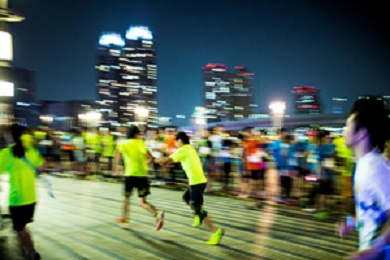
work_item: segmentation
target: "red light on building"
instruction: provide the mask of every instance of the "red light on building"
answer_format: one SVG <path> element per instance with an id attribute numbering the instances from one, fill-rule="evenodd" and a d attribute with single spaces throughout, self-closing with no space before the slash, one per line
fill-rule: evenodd
<path id="1" fill-rule="evenodd" d="M 294 93 L 317 93 L 317 90 L 312 86 L 295 86 L 293 91 L 290 92 Z"/>
<path id="2" fill-rule="evenodd" d="M 211 63 L 207 64 L 208 65 L 202 67 L 202 70 L 206 70 L 219 69 L 228 70 L 228 67 L 223 64 L 218 64 Z"/>

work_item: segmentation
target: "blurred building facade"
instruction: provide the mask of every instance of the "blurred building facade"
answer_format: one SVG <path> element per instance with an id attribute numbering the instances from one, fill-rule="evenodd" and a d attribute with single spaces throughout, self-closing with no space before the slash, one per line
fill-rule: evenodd
<path id="1" fill-rule="evenodd" d="M 332 110 L 332 114 L 344 114 L 346 112 L 346 108 L 348 99 L 345 97 L 333 97 L 332 99 L 333 105 Z"/>
<path id="2" fill-rule="evenodd" d="M 13 45 L 12 36 L 9 31 L 8 24 L 14 22 L 22 22 L 25 18 L 15 10 L 8 9 L 8 1 L 0 0 L 0 7 L 1 11 L 0 20 L 0 125 L 7 125 L 13 122 L 16 122 L 25 125 L 34 127 L 39 124 L 39 107 L 35 102 L 35 73 L 30 70 L 22 68 L 16 68 L 12 66 L 13 56 Z"/>
<path id="3" fill-rule="evenodd" d="M 36 102 L 41 105 L 39 109 L 40 113 L 39 121 L 40 119 L 40 124 L 58 130 L 68 131 L 74 127 L 90 126 L 95 125 L 97 126 L 100 122 L 100 119 L 93 120 L 88 121 L 80 116 L 87 113 L 95 111 L 97 109 L 97 105 L 95 102 L 87 100 L 54 101 L 41 100 Z"/>
<path id="4" fill-rule="evenodd" d="M 156 127 L 158 123 L 157 94 L 157 69 L 155 49 L 152 33 L 147 27 L 138 26 L 129 28 L 124 39 L 118 34 L 112 33 L 106 33 L 101 36 L 97 53 L 97 63 L 96 67 L 97 73 L 98 102 L 102 113 L 106 122 L 113 125 L 118 124 L 127 124 L 141 121 L 151 127 Z M 143 111 L 142 115 L 136 111 Z"/>
<path id="5" fill-rule="evenodd" d="M 319 91 L 313 86 L 295 86 L 292 91 L 292 92 L 294 96 L 294 102 L 295 114 L 319 114 L 322 112 L 322 108 L 321 104 Z"/>
<path id="6" fill-rule="evenodd" d="M 203 74 L 204 102 L 204 106 L 207 111 L 207 122 L 214 122 L 231 121 L 246 118 L 252 113 L 252 109 L 254 105 L 252 101 L 253 93 L 252 83 L 254 74 L 248 71 L 245 67 L 239 66 L 235 66 L 233 71 L 229 71 L 229 68 L 223 64 L 212 64 L 210 63 L 202 68 Z"/>

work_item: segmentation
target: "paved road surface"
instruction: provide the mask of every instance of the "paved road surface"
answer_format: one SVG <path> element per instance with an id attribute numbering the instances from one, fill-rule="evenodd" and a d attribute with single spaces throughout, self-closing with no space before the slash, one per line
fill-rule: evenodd
<path id="1" fill-rule="evenodd" d="M 341 259 L 357 248 L 356 235 L 344 241 L 340 241 L 334 234 L 334 223 L 317 221 L 308 214 L 298 210 L 265 205 L 262 210 L 249 210 L 244 207 L 242 200 L 224 197 L 206 196 L 206 209 L 218 225 L 227 230 L 220 246 L 209 246 L 205 244 L 210 234 L 204 227 L 197 229 L 190 227 L 193 219 L 190 209 L 181 200 L 181 191 L 158 188 L 153 188 L 149 200 L 159 208 L 166 210 L 166 220 L 164 228 L 158 232 L 154 231 L 154 218 L 137 206 L 137 199 L 133 197 L 131 208 L 131 216 L 132 230 L 128 231 L 120 229 L 115 222 L 115 218 L 119 216 L 122 184 L 56 178 L 54 182 L 57 199 L 51 199 L 40 187 L 40 198 L 34 222 L 30 227 L 38 250 L 44 259 L 221 259 L 240 259 L 321 259 L 330 260 Z M 0 259 L 22 259 L 13 233 L 10 227 L 0 231 Z M 4 200 L 4 189 L 1 194 Z"/>

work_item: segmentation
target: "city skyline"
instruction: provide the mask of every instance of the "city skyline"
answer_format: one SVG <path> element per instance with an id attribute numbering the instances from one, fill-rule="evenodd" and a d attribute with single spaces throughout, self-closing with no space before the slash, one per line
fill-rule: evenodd
<path id="1" fill-rule="evenodd" d="M 354 1 L 328 1 L 324 2 L 304 1 L 202 1 L 184 3 L 177 1 L 115 1 L 115 5 L 108 1 L 71 1 L 56 3 L 44 0 L 31 2 L 12 0 L 8 5 L 26 15 L 25 23 L 12 25 L 11 30 L 14 36 L 14 66 L 32 69 L 37 73 L 37 98 L 49 100 L 94 99 L 95 74 L 93 68 L 95 60 L 94 54 L 100 33 L 107 31 L 123 31 L 130 25 L 147 25 L 153 32 L 156 40 L 159 72 L 157 85 L 159 89 L 158 101 L 160 116 L 189 115 L 195 106 L 202 105 L 202 65 L 209 63 L 222 63 L 248 67 L 255 75 L 253 83 L 255 103 L 259 105 L 259 111 L 267 113 L 270 100 L 281 99 L 287 102 L 287 113 L 293 113 L 293 101 L 290 91 L 295 85 L 312 85 L 321 91 L 321 100 L 324 104 L 324 112 L 331 113 L 333 96 L 348 97 L 348 106 L 361 94 L 386 95 L 390 79 L 385 76 L 390 66 L 388 43 L 388 19 L 380 5 L 359 4 Z"/>

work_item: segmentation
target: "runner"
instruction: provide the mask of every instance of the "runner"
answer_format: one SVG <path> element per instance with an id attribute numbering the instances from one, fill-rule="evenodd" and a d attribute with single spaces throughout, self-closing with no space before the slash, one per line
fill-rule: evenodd
<path id="1" fill-rule="evenodd" d="M 137 188 L 138 190 L 139 203 L 141 207 L 155 216 L 156 220 L 156 229 L 157 231 L 161 229 L 164 223 L 164 211 L 157 211 L 153 205 L 147 202 L 146 198 L 150 193 L 150 188 L 147 177 L 148 173 L 147 158 L 150 162 L 154 160 L 153 156 L 148 152 L 142 139 L 142 136 L 137 126 L 133 126 L 129 129 L 128 140 L 119 145 L 119 149 L 116 155 L 118 158 L 122 154 L 125 166 L 125 189 L 122 213 L 122 217 L 118 218 L 117 220 L 121 227 L 126 229 L 130 227 L 128 219 L 129 217 L 129 203 L 133 188 Z M 116 158 L 116 162 L 121 160 Z"/>
<path id="2" fill-rule="evenodd" d="M 355 176 L 354 177 L 354 190 L 356 202 L 356 219 L 349 217 L 347 222 L 339 224 L 338 229 L 340 236 L 343 237 L 357 226 L 359 234 L 359 252 L 352 257 L 352 259 L 389 259 L 390 255 L 387 247 L 390 243 L 390 228 L 389 224 L 390 210 L 390 164 L 381 154 L 384 148 L 385 143 L 388 138 L 389 131 L 388 114 L 382 101 L 375 98 L 357 100 L 346 123 L 345 138 L 346 144 L 353 149 L 357 160 Z"/>
<path id="3" fill-rule="evenodd" d="M 73 169 L 76 173 L 81 175 L 86 173 L 85 172 L 85 161 L 86 163 L 85 154 L 85 141 L 84 137 L 82 137 L 81 131 L 77 129 L 73 130 L 73 137 L 71 140 L 71 144 L 72 144 L 74 148 L 73 153 L 75 161 Z"/>
<path id="4" fill-rule="evenodd" d="M 252 209 L 263 206 L 262 200 L 264 199 L 265 185 L 265 164 L 262 151 L 261 144 L 260 136 L 258 134 L 253 128 L 247 127 L 245 130 L 245 139 L 243 143 L 244 149 L 244 154 L 245 168 L 247 172 L 247 176 L 246 176 L 249 180 L 248 195 L 248 199 L 245 204 L 247 208 Z"/>
<path id="5" fill-rule="evenodd" d="M 11 128 L 12 136 L 15 143 L 9 147 L 0 151 L 0 173 L 4 173 L 7 172 L 10 176 L 9 210 L 12 218 L 13 228 L 17 232 L 18 239 L 26 254 L 26 258 L 31 260 L 40 259 L 40 255 L 35 249 L 31 234 L 26 227 L 27 224 L 33 222 L 35 206 L 37 201 L 36 192 L 36 170 L 34 169 L 43 165 L 44 161 L 42 157 L 36 149 L 32 146 L 30 146 L 22 141 L 21 137 L 24 131 L 24 128 L 18 125 L 13 125 Z"/>
<path id="6" fill-rule="evenodd" d="M 223 230 L 215 226 L 207 212 L 203 208 L 204 201 L 203 196 L 207 183 L 207 180 L 204 174 L 199 156 L 194 148 L 190 144 L 190 140 L 186 133 L 180 132 L 176 135 L 176 139 L 178 150 L 170 156 L 156 159 L 156 162 L 163 165 L 167 165 L 176 162 L 180 162 L 189 180 L 189 187 L 183 195 L 183 200 L 195 211 L 195 218 L 192 227 L 199 227 L 204 222 L 213 233 L 211 237 L 206 243 L 210 245 L 215 245 L 219 244 L 224 234 Z"/>

